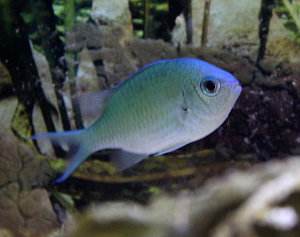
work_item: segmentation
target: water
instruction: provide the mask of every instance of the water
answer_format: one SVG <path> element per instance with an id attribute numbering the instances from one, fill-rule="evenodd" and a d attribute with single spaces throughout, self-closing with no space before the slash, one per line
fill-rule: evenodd
<path id="1" fill-rule="evenodd" d="M 300 28 L 299 1 L 228 1 L 203 1 L 199 0 L 173 1 L 94 0 L 90 1 L 28 1 L 24 3 L 13 1 L 0 1 L 0 124 L 1 130 L 0 179 L 0 236 L 10 232 L 12 236 L 45 236 L 52 231 L 61 229 L 61 224 L 69 225 L 67 211 L 79 211 L 81 216 L 87 208 L 107 202 L 111 203 L 95 209 L 101 223 L 108 219 L 119 220 L 118 215 L 130 221 L 131 229 L 125 224 L 105 228 L 101 225 L 100 233 L 123 233 L 134 236 L 163 236 L 185 235 L 191 236 L 233 236 L 231 231 L 225 231 L 226 223 L 230 223 L 241 236 L 246 236 L 250 230 L 263 236 L 273 236 L 280 231 L 283 235 L 298 236 L 298 198 L 296 190 L 299 170 L 297 160 L 289 157 L 299 155 L 300 113 L 299 100 Z M 87 117 L 81 112 L 77 98 L 84 93 L 108 89 L 124 80 L 142 66 L 156 60 L 186 56 L 200 58 L 218 66 L 234 74 L 243 85 L 243 92 L 228 119 L 217 131 L 200 141 L 193 143 L 163 157 L 153 157 L 122 173 L 118 172 L 108 159 L 109 150 L 98 153 L 81 165 L 79 170 L 64 184 L 55 187 L 51 182 L 65 167 L 65 146 L 46 144 L 33 144 L 30 138 L 35 132 L 73 130 L 89 126 L 97 116 Z M 82 231 L 88 236 L 95 236 L 100 232 L 87 227 L 70 236 L 82 236 Z M 129 200 L 147 207 L 115 204 Z M 292 209 L 282 209 L 277 200 L 281 200 Z M 223 218 L 214 214 L 225 211 L 221 207 L 228 207 Z M 202 221 L 194 216 L 206 216 L 207 224 Z M 263 210 L 265 215 L 259 219 L 255 216 Z M 241 173 L 226 178 L 233 170 Z M 278 219 L 272 213 L 286 213 Z M 161 199 L 166 193 L 173 197 L 169 199 Z M 216 183 L 208 182 L 213 176 L 217 179 Z M 288 192 L 295 197 L 293 203 L 288 196 Z M 277 208 L 271 211 L 269 201 Z M 147 206 L 154 198 L 156 205 Z"/>

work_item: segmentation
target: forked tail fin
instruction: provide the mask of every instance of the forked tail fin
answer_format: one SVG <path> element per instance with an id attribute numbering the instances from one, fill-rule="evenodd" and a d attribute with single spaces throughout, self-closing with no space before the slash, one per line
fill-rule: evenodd
<path id="1" fill-rule="evenodd" d="M 41 133 L 36 135 L 32 137 L 32 139 L 39 140 L 50 140 L 54 143 L 59 144 L 63 146 L 67 146 L 68 147 L 68 151 L 67 158 L 70 158 L 69 164 L 64 172 L 61 176 L 54 180 L 54 184 L 58 184 L 66 180 L 76 169 L 88 156 L 91 152 L 88 148 L 86 141 L 82 136 L 84 130 L 76 130 L 74 131 L 61 132 L 51 133 Z"/>

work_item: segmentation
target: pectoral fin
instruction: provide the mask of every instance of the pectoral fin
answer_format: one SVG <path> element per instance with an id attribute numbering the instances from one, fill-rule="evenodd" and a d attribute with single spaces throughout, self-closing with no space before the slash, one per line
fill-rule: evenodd
<path id="1" fill-rule="evenodd" d="M 117 150 L 113 152 L 111 156 L 111 162 L 121 171 L 125 170 L 133 166 L 144 159 L 148 157 L 150 155 L 145 154 L 141 154 L 133 153 L 122 150 Z"/>

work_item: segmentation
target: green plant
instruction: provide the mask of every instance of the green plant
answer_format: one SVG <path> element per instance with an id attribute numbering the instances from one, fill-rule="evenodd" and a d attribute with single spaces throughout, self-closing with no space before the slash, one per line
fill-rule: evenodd
<path id="1" fill-rule="evenodd" d="M 164 0 L 129 0 L 130 7 L 135 35 L 140 38 L 144 37 L 145 38 L 164 38 L 165 30 L 164 28 L 165 26 L 169 7 L 168 5 L 168 1 Z"/>
<path id="2" fill-rule="evenodd" d="M 288 29 L 292 36 L 295 41 L 300 44 L 300 2 L 295 0 L 277 0 L 275 10 L 276 13 L 280 18 L 283 22 L 284 26 Z"/>
<path id="3" fill-rule="evenodd" d="M 92 1 L 93 0 L 75 0 L 74 3 L 74 14 L 74 23 L 79 22 L 85 22 L 89 19 L 91 11 Z M 53 5 L 54 12 L 58 19 L 57 28 L 58 31 L 63 35 L 65 32 L 65 26 L 66 8 L 69 7 L 64 0 L 54 0 Z"/>

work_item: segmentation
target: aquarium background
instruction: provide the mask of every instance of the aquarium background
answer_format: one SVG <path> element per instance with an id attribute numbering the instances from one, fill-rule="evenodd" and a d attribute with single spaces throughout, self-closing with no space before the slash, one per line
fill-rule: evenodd
<path id="1" fill-rule="evenodd" d="M 215 236 L 300 236 L 299 212 L 300 160 L 300 4 L 299 0 L 129 0 L 56 0 L 18 1 L 0 0 L 0 236 L 75 236 Z M 60 185 L 53 185 L 52 181 L 66 166 L 64 146 L 54 144 L 32 141 L 30 136 L 43 131 L 65 131 L 88 127 L 96 118 L 83 115 L 78 98 L 85 93 L 112 88 L 143 66 L 155 60 L 178 57 L 196 57 L 214 64 L 234 74 L 241 81 L 243 92 L 225 123 L 212 134 L 199 141 L 167 155 L 148 159 L 120 174 L 107 158 L 107 151 L 98 152 L 82 164 L 69 180 Z"/>

